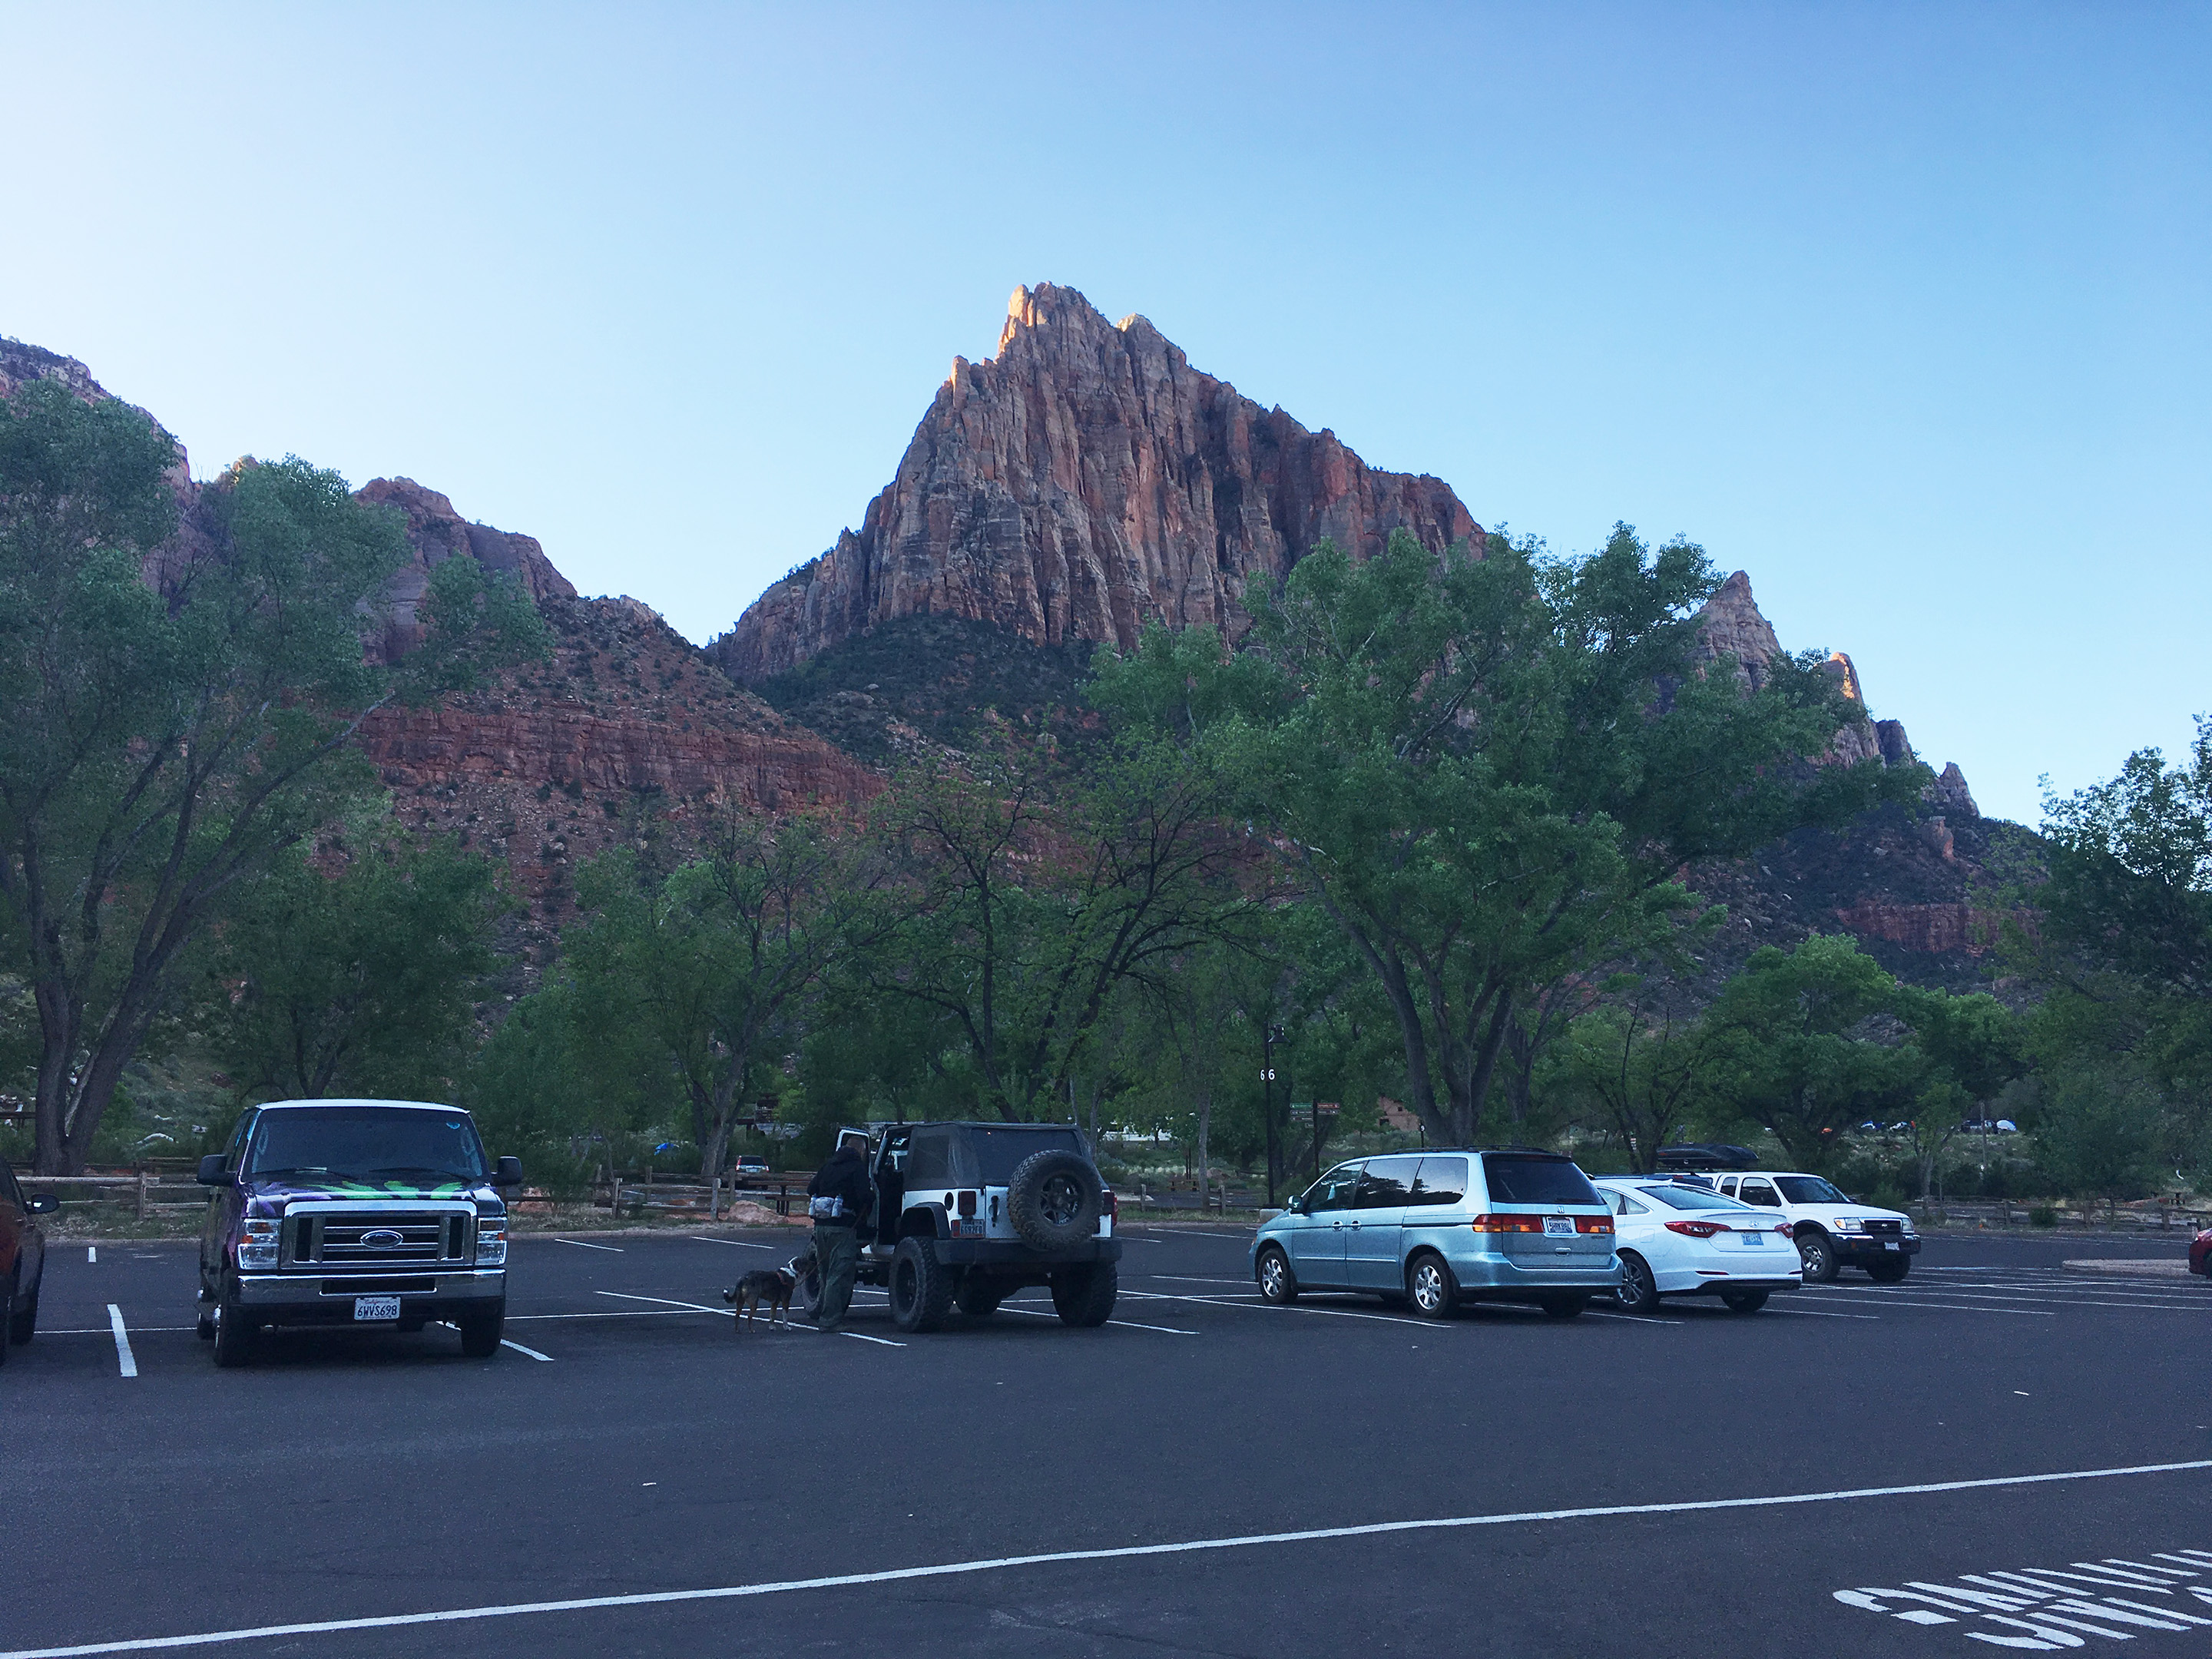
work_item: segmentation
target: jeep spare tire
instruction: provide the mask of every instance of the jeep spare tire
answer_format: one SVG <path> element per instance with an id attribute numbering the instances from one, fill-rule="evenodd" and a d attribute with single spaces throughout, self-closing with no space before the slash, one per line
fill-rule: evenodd
<path id="1" fill-rule="evenodd" d="M 1042 1251 L 1060 1251 L 1085 1243 L 1095 1238 L 1101 1213 L 1102 1191 L 1098 1176 L 1086 1158 L 1068 1150 L 1047 1150 L 1035 1153 L 1016 1167 L 1009 1181 L 1008 1218 L 1024 1242 Z"/>

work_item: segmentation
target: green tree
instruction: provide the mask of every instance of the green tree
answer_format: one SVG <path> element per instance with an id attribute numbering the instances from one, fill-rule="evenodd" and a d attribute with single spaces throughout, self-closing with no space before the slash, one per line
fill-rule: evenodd
<path id="1" fill-rule="evenodd" d="M 1719 1094 L 1733 1111 L 1772 1130 L 1792 1159 L 1808 1170 L 1823 1169 L 1834 1152 L 1839 1133 L 1868 1116 L 1887 1115 L 1909 1099 L 1921 1072 L 1918 1054 L 1876 1041 L 1871 1030 L 1895 1003 L 1895 981 L 1847 937 L 1814 935 L 1788 953 L 1771 945 L 1753 952 L 1741 972 L 1725 985 L 1706 1015 L 1723 1044 Z"/>
<path id="2" fill-rule="evenodd" d="M 882 869 L 862 838 L 802 817 L 776 822 L 730 814 L 706 836 L 701 856 L 658 882 L 641 880 L 628 850 L 606 854 L 579 873 L 579 901 L 590 915 L 570 943 L 567 965 L 580 997 L 642 1032 L 684 1091 L 705 1174 L 711 1181 L 721 1170 L 734 1117 L 757 1072 L 796 1048 L 800 1005 L 842 951 L 867 950 L 882 915 L 872 902 Z"/>
<path id="3" fill-rule="evenodd" d="M 1635 1172 L 1647 1174 L 1656 1170 L 1658 1152 L 1686 1122 L 1708 1108 L 1717 1085 L 1724 1042 L 1716 1026 L 1662 997 L 1634 998 L 1595 1009 L 1571 1022 L 1547 1064 L 1550 1083 L 1574 1099 L 1595 1108 L 1600 1121 L 1622 1141 Z"/>
<path id="4" fill-rule="evenodd" d="M 621 1008 L 582 994 L 575 982 L 564 975 L 519 1000 L 472 1059 L 462 1080 L 461 1100 L 476 1116 L 489 1144 L 522 1155 L 537 1181 L 552 1186 L 581 1186 L 602 1154 L 618 1165 L 622 1144 L 686 1107 L 665 1054 Z"/>
<path id="5" fill-rule="evenodd" d="M 2024 1070 L 2023 1035 L 2019 1019 L 1995 997 L 1984 992 L 1961 995 L 1899 985 L 1893 994 L 1892 1009 L 1911 1030 L 1911 1048 L 1920 1062 L 1921 1076 L 1911 1126 L 1922 1198 L 1931 1196 L 1936 1163 L 1965 1118 L 1981 1119 L 1989 1115 L 1990 1102 Z"/>
<path id="6" fill-rule="evenodd" d="M 362 640 L 407 550 L 396 515 L 356 504 L 337 477 L 297 460 L 241 465 L 200 492 L 191 555 L 164 568 L 159 593 L 143 573 L 176 524 L 173 443 L 138 413 L 114 402 L 82 403 L 44 381 L 0 401 L 0 948 L 33 989 L 40 1022 L 35 1110 L 38 1168 L 57 1174 L 81 1169 L 125 1068 L 171 994 L 183 953 L 279 851 L 373 793 L 375 781 L 349 744 L 362 718 L 388 701 L 465 682 L 488 662 L 543 643 L 528 599 L 511 582 L 488 583 L 473 560 L 449 559 L 431 573 L 428 643 L 396 672 L 367 662 Z"/>
<path id="7" fill-rule="evenodd" d="M 2029 896 L 2036 912 L 2033 928 L 2008 927 L 2008 950 L 2045 988 L 2037 1042 L 2046 1066 L 2065 1066 L 2070 1052 L 2123 1055 L 2148 1083 L 2201 1103 L 2212 1096 L 2212 718 L 2203 718 L 2186 762 L 2169 766 L 2155 748 L 2131 754 L 2117 777 L 2063 799 L 2045 797 L 2044 830 L 2050 863 L 2050 879 Z"/>
<path id="8" fill-rule="evenodd" d="M 984 1108 L 1014 1121 L 1065 1115 L 1071 1083 L 1121 985 L 1170 974 L 1191 950 L 1239 931 L 1256 902 L 1236 884 L 1239 848 L 1220 823 L 1221 794 L 1210 770 L 1167 744 L 1139 736 L 1115 743 L 1080 773 L 1063 763 L 1049 738 L 973 758 L 974 775 L 910 775 L 901 780 L 883 807 L 882 823 L 908 874 L 897 903 L 901 921 L 875 955 L 872 990 L 927 1004 L 957 1033 Z"/>
<path id="9" fill-rule="evenodd" d="M 479 981 L 495 965 L 491 937 L 501 905 L 492 866 L 442 840 L 419 846 L 379 827 L 362 837 L 336 870 L 325 872 L 297 846 L 279 853 L 269 871 L 250 884 L 220 932 L 211 970 L 217 988 L 215 1049 L 242 1091 L 255 1097 L 319 1097 L 336 1093 L 441 1097 L 450 1092 L 466 1057 Z"/>
<path id="10" fill-rule="evenodd" d="M 1225 661 L 1217 639 L 1152 630 L 1133 657 L 1101 671 L 1103 702 L 1188 740 L 1235 781 L 1238 807 L 1262 824 L 1304 888 L 1343 929 L 1383 993 L 1400 1030 L 1412 1103 L 1434 1138 L 1459 1145 L 1476 1139 L 1499 1060 L 1522 1006 L 1570 975 L 1647 948 L 1697 905 L 1676 876 L 1690 859 L 1745 852 L 1805 823 L 1832 823 L 1924 783 L 1923 769 L 1807 765 L 1859 711 L 1809 659 L 1778 660 L 1755 692 L 1729 672 L 1703 672 L 1694 607 L 1716 585 L 1702 551 L 1679 541 L 1653 551 L 1621 526 L 1599 554 L 1570 562 L 1502 538 L 1435 556 L 1402 532 L 1364 564 L 1326 544 L 1294 567 L 1279 597 L 1254 594 L 1252 643 Z"/>

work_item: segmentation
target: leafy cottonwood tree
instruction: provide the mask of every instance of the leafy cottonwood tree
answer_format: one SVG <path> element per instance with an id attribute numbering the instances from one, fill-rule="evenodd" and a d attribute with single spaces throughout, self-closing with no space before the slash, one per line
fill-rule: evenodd
<path id="1" fill-rule="evenodd" d="M 349 744 L 362 719 L 387 702 L 465 683 L 488 661 L 542 648 L 542 625 L 518 586 L 486 579 L 474 560 L 449 559 L 434 569 L 424 607 L 429 638 L 397 672 L 366 661 L 362 635 L 408 551 L 396 515 L 355 503 L 340 478 L 298 461 L 243 465 L 202 491 L 194 556 L 166 571 L 158 593 L 143 574 L 146 557 L 175 527 L 174 443 L 139 413 L 112 400 L 86 404 L 49 381 L 0 400 L 0 947 L 34 993 L 40 1025 L 35 1107 L 37 1168 L 56 1173 L 80 1170 L 124 1069 L 164 1003 L 182 953 L 278 851 L 374 792 L 374 781 Z"/>
<path id="2" fill-rule="evenodd" d="M 1476 1139 L 1500 1056 L 1522 1005 L 1571 973 L 1639 950 L 1664 935 L 1696 902 L 1675 878 L 1689 859 L 1747 851 L 1805 823 L 1834 822 L 1925 781 L 1922 769 L 1805 765 L 1857 711 L 1809 659 L 1778 660 L 1756 692 L 1727 672 L 1701 673 L 1694 607 L 1716 585 L 1702 551 L 1680 542 L 1652 551 L 1622 526 L 1597 555 L 1568 562 L 1492 537 L 1480 556 L 1463 545 L 1435 556 L 1403 532 L 1364 564 L 1326 544 L 1294 566 L 1279 596 L 1254 595 L 1252 641 L 1226 661 L 1215 638 L 1152 631 L 1133 657 L 1103 670 L 1103 699 L 1188 740 L 1234 781 L 1239 808 L 1265 824 L 1307 894 L 1335 920 L 1376 980 L 1400 1028 L 1413 1106 L 1437 1140 L 1461 1145 Z"/>
<path id="3" fill-rule="evenodd" d="M 1551 1080 L 1574 1097 L 1595 1105 L 1603 1123 L 1621 1139 L 1636 1173 L 1654 1172 L 1660 1149 L 1711 1100 L 1723 1043 L 1714 1025 L 1664 997 L 1631 998 L 1590 1011 L 1571 1023 L 1548 1061 Z"/>
<path id="4" fill-rule="evenodd" d="M 781 1060 L 787 1042 L 795 1047 L 799 1006 L 843 951 L 867 949 L 884 921 L 872 901 L 882 868 L 863 840 L 801 817 L 775 822 L 731 814 L 709 830 L 699 857 L 657 882 L 641 881 L 627 849 L 604 855 L 579 875 L 580 903 L 591 915 L 570 944 L 567 964 L 580 998 L 635 1025 L 682 1083 L 707 1176 L 719 1175 L 742 1095 L 755 1069 Z"/>
<path id="5" fill-rule="evenodd" d="M 1877 1041 L 1867 1031 L 1869 1021 L 1893 1010 L 1898 988 L 1893 979 L 1847 937 L 1814 935 L 1790 952 L 1770 945 L 1753 952 L 1743 969 L 1723 988 L 1705 1016 L 1726 1042 L 1718 1089 L 1736 1113 L 1771 1129 L 1802 1168 L 1818 1171 L 1828 1162 L 1840 1133 L 1869 1116 L 1887 1116 L 1908 1102 L 1922 1073 L 1917 1054 Z"/>
<path id="6" fill-rule="evenodd" d="M 1961 995 L 1899 985 L 1894 993 L 1892 1010 L 1911 1029 L 1911 1048 L 1923 1068 L 1911 1127 L 1922 1198 L 1932 1194 L 1936 1163 L 1965 1119 L 1986 1117 L 1990 1102 L 2025 1069 L 2021 1022 L 1995 997 L 1984 992 Z"/>
<path id="7" fill-rule="evenodd" d="M 1115 744 L 1081 775 L 1063 764 L 1048 739 L 979 760 L 975 776 L 908 775 L 886 800 L 882 822 L 908 874 L 899 925 L 875 956 L 871 983 L 878 994 L 901 995 L 936 1008 L 961 1038 L 986 1107 L 1013 1121 L 1065 1115 L 1069 1084 L 1121 984 L 1166 974 L 1190 950 L 1237 930 L 1254 907 L 1234 881 L 1240 851 L 1219 822 L 1219 787 L 1209 770 L 1165 744 L 1140 738 Z"/>
<path id="8" fill-rule="evenodd" d="M 359 838 L 342 866 L 326 874 L 295 846 L 249 886 L 222 928 L 211 966 L 216 990 L 216 1050 L 241 1090 L 257 1097 L 319 1097 L 336 1092 L 427 1097 L 449 1093 L 465 1057 L 477 983 L 495 965 L 490 937 L 501 907 L 491 865 L 442 841 L 421 846 L 373 830 Z"/>

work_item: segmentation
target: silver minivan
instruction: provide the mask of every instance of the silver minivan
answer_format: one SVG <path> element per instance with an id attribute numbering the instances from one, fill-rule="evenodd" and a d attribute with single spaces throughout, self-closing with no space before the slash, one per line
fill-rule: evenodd
<path id="1" fill-rule="evenodd" d="M 1620 1278 L 1610 1209 L 1577 1164 L 1563 1155 L 1520 1148 L 1443 1150 L 1374 1157 L 1338 1165 L 1261 1227 L 1251 1249 L 1251 1266 L 1263 1297 L 1285 1304 L 1307 1291 L 1368 1291 L 1440 1319 L 1469 1299 L 1533 1303 L 1556 1318 L 1578 1316 L 1594 1294 L 1615 1291 Z"/>

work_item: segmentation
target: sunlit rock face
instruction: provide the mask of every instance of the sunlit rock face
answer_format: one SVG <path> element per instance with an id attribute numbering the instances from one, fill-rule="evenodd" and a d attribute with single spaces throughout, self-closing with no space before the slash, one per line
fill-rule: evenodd
<path id="1" fill-rule="evenodd" d="M 1247 584 L 1273 580 L 1325 538 L 1364 558 L 1403 527 L 1431 549 L 1482 538 L 1481 527 L 1442 480 L 1371 469 L 1328 430 L 1315 432 L 1191 367 L 1185 355 L 1139 315 L 1113 325 L 1076 291 L 1048 284 L 1014 292 L 995 356 L 979 364 L 957 357 L 889 485 L 868 507 L 860 529 L 767 592 L 710 650 L 738 679 L 757 683 L 877 624 L 921 612 L 988 622 L 1039 644 L 1082 639 L 1131 646 L 1149 621 L 1242 631 Z"/>

